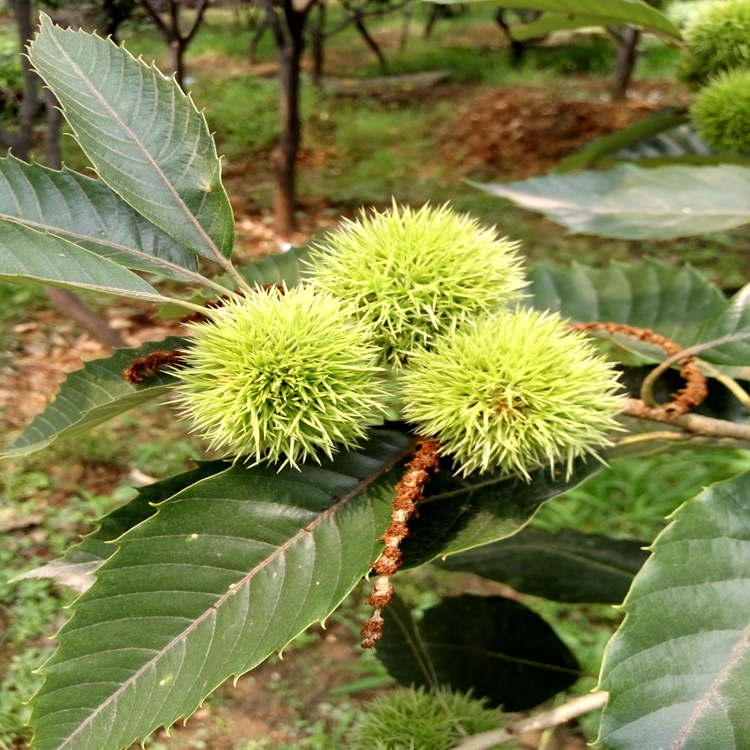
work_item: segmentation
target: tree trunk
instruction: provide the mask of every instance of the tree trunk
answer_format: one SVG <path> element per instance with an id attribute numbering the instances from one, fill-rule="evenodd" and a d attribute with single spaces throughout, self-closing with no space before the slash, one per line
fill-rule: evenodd
<path id="1" fill-rule="evenodd" d="M 626 98 L 627 90 L 633 74 L 638 55 L 637 47 L 640 37 L 640 30 L 630 27 L 618 30 L 615 36 L 619 41 L 615 64 L 615 70 L 611 93 L 613 100 L 622 100 Z"/>
<path id="2" fill-rule="evenodd" d="M 281 129 L 279 141 L 272 158 L 275 175 L 274 206 L 276 233 L 283 237 L 289 237 L 296 229 L 296 164 L 301 138 L 301 123 L 299 107 L 300 89 L 300 65 L 304 44 L 303 34 L 308 14 L 317 0 L 312 0 L 300 10 L 295 9 L 291 0 L 283 0 L 284 26 L 272 0 L 263 0 L 268 22 L 274 35 L 279 65 Z"/>
<path id="3" fill-rule="evenodd" d="M 37 95 L 38 78 L 32 67 L 28 58 L 25 54 L 21 57 L 23 88 L 23 98 L 19 106 L 17 119 L 18 125 L 18 133 L 14 135 L 5 131 L 0 131 L 0 145 L 4 148 L 11 149 L 13 155 L 25 162 L 30 160 L 34 125 L 38 100 Z M 21 48 L 24 52 L 33 35 L 31 0 L 9 0 L 9 4 L 13 12 L 18 28 L 18 36 Z"/>
<path id="4" fill-rule="evenodd" d="M 44 290 L 47 296 L 60 311 L 72 319 L 108 349 L 127 347 L 127 343 L 118 332 L 111 328 L 105 320 L 85 306 L 75 294 L 67 290 L 51 287 L 45 287 Z"/>
<path id="5" fill-rule="evenodd" d="M 320 86 L 324 74 L 325 52 L 324 48 L 325 40 L 325 27 L 326 5 L 325 0 L 319 0 L 318 5 L 318 16 L 316 24 L 313 26 L 311 36 L 311 53 L 313 64 L 313 81 L 316 86 Z"/>
<path id="6" fill-rule="evenodd" d="M 273 163 L 276 175 L 274 206 L 276 230 L 279 235 L 288 236 L 296 230 L 296 162 L 301 139 L 301 121 L 299 111 L 300 73 L 300 61 L 303 48 L 303 41 L 301 35 L 295 40 L 290 32 L 290 43 L 287 49 L 279 51 L 280 106 L 281 110 L 281 131 L 279 141 L 273 155 Z"/>
<path id="7" fill-rule="evenodd" d="M 169 52 L 169 73 L 173 75 L 180 88 L 184 90 L 184 48 L 181 37 L 174 37 L 169 40 L 168 46 Z"/>
<path id="8" fill-rule="evenodd" d="M 409 2 L 404 8 L 399 44 L 399 53 L 403 53 L 405 50 L 409 39 L 411 22 L 413 14 L 414 4 L 413 2 Z"/>
<path id="9" fill-rule="evenodd" d="M 443 5 L 436 3 L 430 3 L 430 9 L 423 33 L 423 38 L 428 39 L 431 35 L 433 29 L 438 20 L 444 15 L 445 10 Z"/>

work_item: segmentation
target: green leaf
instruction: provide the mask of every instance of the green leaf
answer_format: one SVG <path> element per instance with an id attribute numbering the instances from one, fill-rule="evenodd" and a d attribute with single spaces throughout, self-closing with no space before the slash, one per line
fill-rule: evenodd
<path id="1" fill-rule="evenodd" d="M 159 302 L 166 301 L 155 288 L 134 273 L 112 261 L 91 252 L 57 236 L 36 231 L 17 223 L 9 221 L 0 221 L 0 280 L 21 284 L 40 284 L 63 288 L 84 289 Z"/>
<path id="2" fill-rule="evenodd" d="M 133 360 L 141 358 L 160 350 L 186 349 L 190 344 L 189 339 L 178 337 L 169 337 L 163 341 L 146 343 L 137 348 L 117 350 L 112 356 L 87 362 L 83 368 L 68 374 L 56 397 L 13 443 L 0 451 L 0 457 L 25 455 L 45 447 L 58 439 L 82 434 L 92 428 L 147 401 L 167 393 L 178 380 L 165 372 L 159 372 L 138 384 L 127 383 L 123 374 Z"/>
<path id="3" fill-rule="evenodd" d="M 525 41 L 546 35 L 553 32 L 564 30 L 570 30 L 594 27 L 601 27 L 607 24 L 600 16 L 572 15 L 565 13 L 545 13 L 542 17 L 531 23 L 514 25 L 510 29 L 511 36 L 517 41 Z"/>
<path id="4" fill-rule="evenodd" d="M 623 606 L 628 615 L 606 650 L 600 685 L 611 694 L 602 719 L 600 741 L 611 750 L 643 750 L 647 748 L 671 748 L 675 750 L 742 750 L 750 746 L 750 538 L 750 471 L 709 488 L 677 510 L 670 525 L 659 535 L 652 548 L 652 556 L 638 575 Z"/>
<path id="5" fill-rule="evenodd" d="M 467 571 L 489 579 L 505 583 L 520 592 L 560 602 L 594 602 L 618 604 L 625 598 L 633 578 L 648 558 L 648 553 L 642 549 L 644 543 L 626 540 L 619 540 L 596 534 L 586 534 L 569 529 L 554 533 L 528 528 L 509 538 L 452 556 L 443 561 L 436 561 L 439 566 L 454 571 Z"/>
<path id="6" fill-rule="evenodd" d="M 709 322 L 701 333 L 700 340 L 707 342 L 739 333 L 750 332 L 750 283 L 739 291 L 732 299 L 726 309 L 713 320 Z M 716 364 L 735 366 L 750 366 L 750 341 L 740 341 L 717 346 L 700 354 L 701 358 Z"/>
<path id="7" fill-rule="evenodd" d="M 687 115 L 674 113 L 679 109 L 672 107 L 630 125 L 612 134 L 596 140 L 588 145 L 580 151 L 560 161 L 554 169 L 554 173 L 562 173 L 587 167 L 604 157 L 663 132 L 673 129 L 689 121 Z"/>
<path id="8" fill-rule="evenodd" d="M 63 557 L 17 576 L 11 582 L 32 578 L 50 578 L 81 593 L 87 590 L 96 580 L 94 574 L 103 563 L 117 551 L 116 545 L 108 544 L 157 512 L 155 506 L 197 482 L 227 469 L 229 465 L 224 461 L 203 462 L 198 468 L 152 484 L 139 489 L 138 494 L 134 499 L 103 517 L 97 530 L 66 551 Z"/>
<path id="9" fill-rule="evenodd" d="M 96 583 L 75 603 L 75 614 L 59 634 L 59 650 L 42 670 L 47 679 L 34 700 L 34 747 L 39 750 L 91 748 L 117 750 L 195 710 L 205 696 L 228 677 L 246 672 L 314 622 L 324 620 L 368 570 L 383 546 L 376 541 L 387 525 L 398 463 L 413 451 L 413 438 L 393 431 L 375 431 L 366 446 L 315 466 L 305 465 L 299 470 L 237 464 L 188 487 L 157 507 L 158 513 L 130 530 L 118 542 L 119 550 L 98 570 Z"/>
<path id="10" fill-rule="evenodd" d="M 42 30 L 29 48 L 29 56 L 36 69 L 59 100 L 81 146 L 103 180 L 139 213 L 194 253 L 220 263 L 231 254 L 234 228 L 231 208 L 220 178 L 220 162 L 204 117 L 173 80 L 165 78 L 155 67 L 148 67 L 112 42 L 87 33 L 55 27 L 46 15 L 41 15 Z"/>
<path id="11" fill-rule="evenodd" d="M 437 606 L 426 611 L 423 620 L 417 625 L 406 607 L 397 599 L 382 612 L 385 622 L 382 640 L 378 642 L 376 654 L 399 684 L 433 688 L 437 685 L 487 698 L 489 706 L 500 706 L 510 712 L 530 709 L 576 682 L 581 675 L 576 659 L 544 620 L 521 604 L 505 598 L 463 595 L 445 599 Z"/>
<path id="12" fill-rule="evenodd" d="M 514 534 L 525 525 L 536 510 L 545 500 L 571 489 L 602 468 L 602 464 L 594 458 L 576 460 L 570 478 L 559 470 L 553 474 L 546 468 L 531 472 L 532 482 L 495 472 L 475 473 L 463 478 L 455 475 L 450 461 L 442 458 L 440 470 L 426 486 L 418 517 L 409 522 L 410 534 L 401 545 L 405 567 L 415 567 L 440 556 L 444 556 L 489 543 Z"/>
<path id="13" fill-rule="evenodd" d="M 535 265 L 529 273 L 530 284 L 527 303 L 539 310 L 550 310 L 573 322 L 615 322 L 653 330 L 684 346 L 705 340 L 703 329 L 707 322 L 722 314 L 728 305 L 720 290 L 689 267 L 675 267 L 653 261 L 646 261 L 640 264 L 628 265 L 613 263 L 601 269 L 575 264 L 565 270 L 540 264 Z"/>
<path id="14" fill-rule="evenodd" d="M 681 39 L 680 31 L 667 17 L 654 8 L 639 0 L 514 0 L 508 7 L 584 16 L 598 19 L 601 25 L 617 24 L 637 26 L 676 40 Z M 494 5 L 506 6 L 506 0 L 491 0 Z M 474 2 L 483 2 L 487 0 L 470 0 Z M 456 3 L 465 0 L 449 0 Z"/>
<path id="15" fill-rule="evenodd" d="M 285 284 L 289 287 L 297 285 L 310 275 L 307 264 L 311 249 L 310 246 L 294 247 L 283 253 L 270 254 L 259 260 L 250 262 L 237 269 L 250 285 L 275 284 Z"/>
<path id="16" fill-rule="evenodd" d="M 0 159 L 0 218 L 13 220 L 27 227 L 59 236 L 128 268 L 159 273 L 173 279 L 192 280 L 196 277 L 184 271 L 196 272 L 198 267 L 196 256 L 181 247 L 168 235 L 142 217 L 101 181 L 89 178 L 65 168 L 59 172 L 35 164 L 30 165 L 11 157 Z"/>
<path id="17" fill-rule="evenodd" d="M 710 167 L 668 166 L 651 169 L 641 169 L 630 164 L 623 164 L 612 170 L 603 172 L 585 171 L 570 175 L 555 174 L 507 184 L 472 184 L 494 195 L 508 199 L 527 209 L 540 212 L 552 220 L 567 227 L 571 232 L 627 239 L 647 239 L 683 237 L 724 230 L 743 225 L 750 220 L 750 168 L 733 165 Z"/>

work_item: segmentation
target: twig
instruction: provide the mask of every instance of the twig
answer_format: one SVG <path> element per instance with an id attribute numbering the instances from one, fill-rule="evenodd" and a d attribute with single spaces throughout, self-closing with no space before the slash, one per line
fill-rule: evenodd
<path id="1" fill-rule="evenodd" d="M 705 361 L 701 361 L 701 366 L 708 374 L 711 377 L 723 384 L 740 402 L 749 413 L 750 411 L 750 395 L 735 379 L 721 371 L 713 365 Z"/>
<path id="2" fill-rule="evenodd" d="M 648 375 L 643 381 L 641 393 L 643 400 L 647 406 L 651 406 L 655 405 L 648 400 L 643 394 L 650 394 L 654 383 L 669 367 L 682 359 L 693 356 L 720 345 L 739 341 L 743 340 L 750 339 L 750 333 L 745 332 L 727 336 L 707 342 L 701 343 L 680 351 L 671 355 L 653 370 Z"/>
<path id="3" fill-rule="evenodd" d="M 686 382 L 685 386 L 672 396 L 676 399 L 663 407 L 673 414 L 684 414 L 704 400 L 708 393 L 706 379 L 696 366 L 689 352 L 668 338 L 651 330 L 620 323 L 610 323 L 593 322 L 589 323 L 573 324 L 568 327 L 577 330 L 594 332 L 601 330 L 607 331 L 610 335 L 625 335 L 661 347 L 670 358 L 665 361 L 672 363 L 679 361 L 683 363 L 680 375 Z M 656 369 L 643 382 L 640 395 L 644 403 L 651 408 L 656 406 L 653 396 L 653 385 L 663 370 L 656 374 Z"/>
<path id="4" fill-rule="evenodd" d="M 588 712 L 604 706 L 608 697 L 608 692 L 600 691 L 574 699 L 548 712 L 533 717 L 508 724 L 505 728 L 490 731 L 474 735 L 453 748 L 453 750 L 487 750 L 515 738 L 521 733 L 530 731 L 541 730 L 557 726 Z"/>
<path id="5" fill-rule="evenodd" d="M 674 415 L 662 406 L 648 407 L 639 399 L 628 399 L 622 413 L 628 416 L 659 422 L 676 426 L 695 435 L 723 438 L 730 438 L 750 443 L 750 425 L 693 414 Z"/>

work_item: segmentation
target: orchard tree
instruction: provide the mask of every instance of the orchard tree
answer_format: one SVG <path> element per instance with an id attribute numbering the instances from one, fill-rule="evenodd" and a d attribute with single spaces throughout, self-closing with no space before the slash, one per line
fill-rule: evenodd
<path id="1" fill-rule="evenodd" d="M 53 26 L 46 17 L 29 53 L 34 67 L 53 91 L 100 180 L 5 158 L 0 171 L 18 195 L 28 195 L 0 220 L 0 278 L 19 283 L 43 283 L 179 305 L 191 314 L 190 334 L 119 351 L 68 376 L 57 399 L 1 454 L 23 456 L 175 389 L 179 410 L 223 457 L 142 489 L 138 497 L 102 519 L 100 529 L 34 576 L 52 576 L 82 589 L 33 703 L 36 750 L 120 749 L 192 713 L 223 680 L 251 669 L 314 622 L 323 621 L 372 568 L 372 616 L 362 625 L 363 647 L 375 647 L 396 680 L 425 686 L 459 723 L 455 735 L 481 732 L 462 745 L 490 748 L 526 726 L 546 727 L 606 702 L 600 742 L 611 749 L 744 747 L 750 743 L 747 580 L 750 575 L 750 472 L 727 478 L 682 506 L 648 553 L 615 540 L 581 534 L 545 540 L 552 557 L 534 572 L 502 565 L 503 545 L 524 543 L 519 533 L 542 502 L 578 484 L 618 457 L 652 453 L 657 446 L 748 445 L 750 428 L 736 405 L 710 417 L 697 411 L 710 388 L 727 386 L 746 410 L 750 402 L 733 376 L 750 365 L 748 289 L 729 300 L 692 270 L 651 263 L 598 269 L 527 268 L 516 244 L 447 207 L 399 207 L 347 222 L 311 251 L 296 250 L 237 268 L 232 262 L 233 222 L 208 124 L 175 83 L 102 38 Z M 518 724 L 494 712 L 495 729 L 456 693 L 472 693 L 511 711 L 531 709 L 573 683 L 581 673 L 575 658 L 539 617 L 502 597 L 455 597 L 430 610 L 418 625 L 392 595 L 399 569 L 432 562 L 506 581 L 561 601 L 622 601 L 628 616 L 608 647 L 599 693 Z M 670 224 L 673 236 L 741 222 L 721 216 L 704 194 L 660 223 L 647 216 L 644 232 Z M 618 363 L 597 348 L 601 338 L 610 353 L 627 350 L 659 365 L 626 389 Z M 719 167 L 716 202 L 748 180 L 746 168 Z M 190 294 L 164 294 L 135 272 L 151 271 L 191 286 Z M 622 23 L 648 7 L 626 0 L 606 4 Z M 657 189 L 645 205 L 667 211 L 674 197 Z M 681 387 L 659 386 L 679 362 Z M 404 718 L 422 704 L 411 698 L 400 703 Z M 75 232 L 62 219 L 75 204 Z M 151 102 L 153 117 L 143 118 L 138 102 Z M 596 569 L 564 568 L 572 558 Z M 194 287 L 204 288 L 208 304 L 200 305 Z M 617 573 L 602 580 L 602 566 Z"/>
<path id="2" fill-rule="evenodd" d="M 168 73 L 173 74 L 180 87 L 184 89 L 184 56 L 187 49 L 199 29 L 206 10 L 209 4 L 209 0 L 198 0 L 192 21 L 185 27 L 182 18 L 183 0 L 165 0 L 166 12 L 161 12 L 161 3 L 156 0 L 139 0 L 149 14 L 168 45 L 169 56 Z"/>

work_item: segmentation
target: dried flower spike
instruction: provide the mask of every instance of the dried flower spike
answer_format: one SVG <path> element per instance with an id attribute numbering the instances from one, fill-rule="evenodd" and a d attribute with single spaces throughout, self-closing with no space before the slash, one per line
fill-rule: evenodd
<path id="1" fill-rule="evenodd" d="M 402 377 L 405 419 L 417 424 L 419 434 L 433 436 L 441 445 L 441 451 L 454 457 L 462 474 L 497 469 L 529 478 L 529 471 L 549 463 L 564 462 L 570 472 L 573 459 L 607 442 L 606 433 L 617 427 L 613 416 L 623 407 L 617 377 L 611 365 L 598 356 L 593 346 L 578 331 L 566 331 L 558 315 L 523 309 L 485 319 L 443 338 L 432 351 L 416 353 Z"/>
<path id="2" fill-rule="evenodd" d="M 281 461 L 295 466 L 310 456 L 317 461 L 318 450 L 329 456 L 340 446 L 354 446 L 365 433 L 365 428 L 384 412 L 386 396 L 380 381 L 380 371 L 375 362 L 377 352 L 370 340 L 370 330 L 339 301 L 305 286 L 286 290 L 264 290 L 249 298 L 226 300 L 222 306 L 210 311 L 211 323 L 191 325 L 196 340 L 184 359 L 186 367 L 175 373 L 181 380 L 177 402 L 215 449 L 229 447 L 255 461 Z"/>
<path id="3" fill-rule="evenodd" d="M 347 222 L 343 229 L 330 235 L 326 246 L 319 246 L 312 262 L 316 277 L 312 282 L 319 288 L 353 304 L 363 318 L 373 325 L 377 343 L 383 351 L 383 362 L 400 368 L 416 349 L 430 346 L 436 337 L 459 327 L 466 320 L 486 312 L 494 312 L 506 303 L 517 300 L 526 284 L 516 252 L 517 243 L 498 238 L 494 230 L 481 227 L 475 219 L 455 212 L 447 206 L 437 208 L 426 206 L 417 211 L 394 204 L 392 210 Z"/>
<path id="4" fill-rule="evenodd" d="M 418 502 L 423 499 L 423 486 L 431 479 L 428 470 L 439 471 L 439 446 L 432 440 L 423 440 L 418 443 L 419 447 L 411 461 L 407 463 L 407 471 L 395 487 L 396 495 L 392 503 L 392 520 L 381 540 L 385 543 L 384 549 L 372 567 L 379 576 L 367 603 L 375 608 L 373 615 L 366 620 L 361 631 L 363 649 L 373 648 L 382 635 L 384 621 L 380 612 L 392 602 L 393 589 L 390 579 L 398 570 L 402 561 L 402 554 L 399 548 L 401 541 L 409 535 L 407 522 L 416 512 Z"/>

